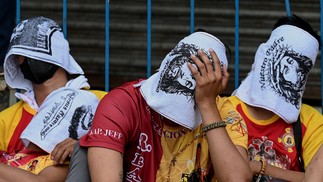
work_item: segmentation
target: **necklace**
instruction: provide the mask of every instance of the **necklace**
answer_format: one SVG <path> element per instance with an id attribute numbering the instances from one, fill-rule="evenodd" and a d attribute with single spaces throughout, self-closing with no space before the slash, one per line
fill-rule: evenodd
<path id="1" fill-rule="evenodd" d="M 163 125 L 163 138 L 165 142 L 166 145 L 165 145 L 168 152 L 171 156 L 172 157 L 171 162 L 172 165 L 175 166 L 177 161 L 177 156 L 176 156 L 182 148 L 183 144 L 184 143 L 186 134 L 189 131 L 185 128 L 183 128 L 181 129 L 176 131 L 167 129 L 167 126 Z"/>
<path id="2" fill-rule="evenodd" d="M 152 122 L 157 124 L 160 126 L 162 139 L 166 145 L 164 145 L 166 150 L 169 155 L 171 155 L 171 165 L 174 166 L 176 165 L 178 154 L 182 153 L 178 151 L 180 151 L 185 140 L 185 136 L 189 131 L 188 129 L 178 125 L 174 126 L 173 125 L 172 121 L 169 120 L 158 113 L 156 112 L 150 112 L 151 114 L 151 118 Z M 158 120 L 159 121 L 156 121 L 154 116 L 157 116 Z M 169 125 L 166 124 L 169 123 Z"/>
<path id="3" fill-rule="evenodd" d="M 157 126 L 155 129 L 165 141 L 165 148 L 169 154 L 170 155 L 172 156 L 168 167 L 167 178 L 166 182 L 170 182 L 172 173 L 171 173 L 175 166 L 180 155 L 187 149 L 192 146 L 194 142 L 200 139 L 205 137 L 205 133 L 201 133 L 195 134 L 189 142 L 183 145 L 185 138 L 187 133 L 190 133 L 189 129 L 183 128 L 181 130 L 173 131 L 175 130 L 169 131 L 167 130 L 164 124 L 168 122 L 168 121 L 164 119 L 164 117 L 156 112 L 150 112 L 151 116 L 151 119 L 155 126 Z M 172 151 L 170 146 L 168 142 L 172 140 L 174 141 L 172 142 L 176 142 L 178 146 L 176 150 Z M 158 120 L 158 121 L 154 120 L 154 116 L 159 119 Z M 181 141 L 179 142 L 178 138 L 181 138 Z M 171 128 L 171 126 L 168 127 Z M 182 136 L 179 135 L 182 134 Z"/>

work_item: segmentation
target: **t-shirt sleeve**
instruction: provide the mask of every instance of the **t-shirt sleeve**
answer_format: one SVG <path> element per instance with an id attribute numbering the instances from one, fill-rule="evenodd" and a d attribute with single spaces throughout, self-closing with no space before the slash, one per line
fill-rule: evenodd
<path id="1" fill-rule="evenodd" d="M 219 109 L 222 120 L 226 122 L 227 124 L 226 129 L 229 136 L 234 144 L 234 145 L 238 145 L 246 149 L 247 150 L 248 137 L 246 125 L 242 117 L 236 109 L 235 105 L 226 97 L 221 97 L 223 98 L 218 98 L 217 101 L 218 109 Z"/>
<path id="2" fill-rule="evenodd" d="M 104 96 L 100 102 L 96 111 L 91 128 L 87 134 L 80 139 L 80 145 L 86 147 L 102 147 L 112 149 L 122 153 L 124 153 L 124 147 L 125 145 L 135 132 L 133 131 L 137 128 L 136 124 L 139 122 L 134 122 L 138 119 L 138 115 L 136 111 L 135 98 L 133 98 L 129 92 L 123 89 L 114 89 Z"/>
<path id="3" fill-rule="evenodd" d="M 304 104 L 302 106 L 300 117 L 302 124 L 303 139 L 302 141 L 303 157 L 305 168 L 306 168 L 314 156 L 317 151 L 323 143 L 323 117 L 321 113 L 319 112 L 314 108 Z"/>

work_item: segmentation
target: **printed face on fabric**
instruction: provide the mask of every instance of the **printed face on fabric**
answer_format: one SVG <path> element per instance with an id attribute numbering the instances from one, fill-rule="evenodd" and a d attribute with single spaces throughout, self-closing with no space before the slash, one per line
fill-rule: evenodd
<path id="1" fill-rule="evenodd" d="M 284 44 L 284 39 L 282 36 L 277 42 L 276 40 L 268 51 L 267 49 L 266 55 L 269 57 L 265 57 L 263 62 L 261 71 L 262 79 L 260 81 L 262 85 L 262 89 L 266 89 L 265 85 L 269 85 L 271 89 L 275 90 L 275 92 L 282 96 L 286 101 L 292 104 L 297 108 L 301 107 L 299 101 L 302 96 L 301 95 L 305 89 L 306 80 L 310 70 L 313 66 L 312 60 L 309 58 L 301 54 L 294 51 L 290 45 Z"/>
<path id="2" fill-rule="evenodd" d="M 188 62 L 194 64 L 190 56 L 193 54 L 199 57 L 197 53 L 199 48 L 195 45 L 191 44 L 181 43 L 176 46 L 170 53 L 166 65 L 162 71 L 160 81 L 157 88 L 157 92 L 161 90 L 167 93 L 179 94 L 187 96 L 188 100 L 193 100 L 194 92 L 196 84 L 195 79 L 189 69 L 187 65 Z M 208 52 L 204 51 L 208 56 L 211 61 L 211 57 Z"/>
<path id="3" fill-rule="evenodd" d="M 226 49 L 223 43 L 217 38 L 212 35 L 205 32 L 195 32 L 190 35 L 182 39 L 164 58 L 157 72 L 140 84 L 140 91 L 148 105 L 154 110 L 171 121 L 190 129 L 196 129 L 201 122 L 201 117 L 200 112 L 195 102 L 194 94 L 196 86 L 196 81 L 189 68 L 188 67 L 188 63 L 190 63 L 194 66 L 196 66 L 191 58 L 192 54 L 199 58 L 200 57 L 197 52 L 200 50 L 204 52 L 212 63 L 213 61 L 209 52 L 210 48 L 214 50 L 221 63 L 220 65 L 227 64 Z"/>

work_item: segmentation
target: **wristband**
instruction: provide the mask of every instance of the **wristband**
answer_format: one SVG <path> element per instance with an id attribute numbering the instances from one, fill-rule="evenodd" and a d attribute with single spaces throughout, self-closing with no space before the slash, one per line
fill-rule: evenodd
<path id="1" fill-rule="evenodd" d="M 261 158 L 260 160 L 261 164 L 261 168 L 258 174 L 258 176 L 256 182 L 260 182 L 260 181 L 262 177 L 265 173 L 266 171 L 266 167 L 267 163 L 265 159 Z"/>
<path id="2" fill-rule="evenodd" d="M 208 124 L 202 127 L 202 132 L 206 132 L 213 129 L 221 127 L 225 127 L 226 126 L 226 122 L 222 121 L 218 121 L 220 122 L 216 122 Z"/>

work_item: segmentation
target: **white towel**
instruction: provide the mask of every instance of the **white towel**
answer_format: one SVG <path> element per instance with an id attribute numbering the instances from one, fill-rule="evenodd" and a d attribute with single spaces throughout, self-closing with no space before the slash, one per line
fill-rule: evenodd
<path id="1" fill-rule="evenodd" d="M 69 42 L 65 39 L 60 27 L 56 22 L 47 18 L 43 17 L 36 17 L 26 20 L 22 21 L 14 30 L 11 38 L 8 50 L 4 62 L 4 73 L 5 79 L 8 85 L 12 88 L 22 89 L 28 91 L 32 90 L 32 84 L 29 80 L 25 79 L 16 60 L 16 55 L 20 55 L 32 58 L 57 65 L 63 68 L 71 74 L 83 74 L 84 72 L 74 59 L 69 52 Z"/>
<path id="2" fill-rule="evenodd" d="M 254 62 L 251 70 L 248 75 L 238 88 L 236 94 L 241 100 L 250 105 L 267 109 L 277 114 L 288 123 L 296 122 L 299 114 L 306 83 L 309 72 L 314 65 L 319 49 L 319 43 L 314 37 L 307 32 L 297 27 L 289 25 L 284 25 L 273 30 L 269 39 L 267 42 L 260 45 L 256 53 Z"/>
<path id="3" fill-rule="evenodd" d="M 30 90 L 23 93 L 17 92 L 16 91 L 15 95 L 18 99 L 22 100 L 27 103 L 34 109 L 37 111 L 38 111 L 38 105 L 36 101 L 34 95 L 34 91 L 32 90 Z M 83 75 L 81 75 L 77 77 L 77 78 L 69 80 L 65 86 L 67 87 L 84 89 L 86 90 L 90 89 L 90 86 L 88 82 L 87 83 L 88 79 Z"/>
<path id="4" fill-rule="evenodd" d="M 93 116 L 96 110 L 99 100 L 94 94 L 88 91 L 70 87 L 64 87 L 59 89 L 58 89 L 50 94 L 39 108 L 38 113 L 33 118 L 29 125 L 26 128 L 21 135 L 21 139 L 26 147 L 32 142 L 47 152 L 50 153 L 58 143 L 68 138 L 78 139 L 87 133 L 92 124 Z"/>
<path id="5" fill-rule="evenodd" d="M 201 49 L 211 58 L 209 51 L 210 47 L 215 51 L 222 65 L 227 65 L 227 58 L 224 44 L 217 38 L 205 32 L 196 32 L 181 40 L 175 48 L 166 56 L 162 62 L 159 71 L 142 83 L 140 90 L 148 105 L 158 113 L 176 123 L 190 129 L 195 129 L 201 122 L 201 116 L 199 111 L 195 104 L 194 95 L 195 85 L 195 81 L 190 71 L 187 66 L 187 62 L 193 63 L 189 56 L 193 54 L 197 55 L 198 49 Z"/>

